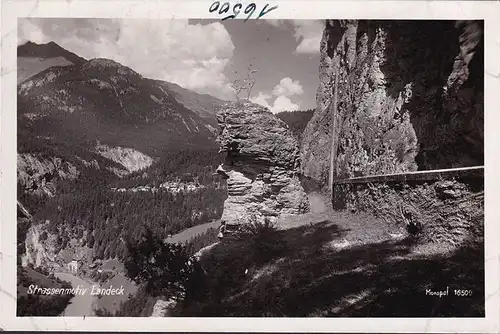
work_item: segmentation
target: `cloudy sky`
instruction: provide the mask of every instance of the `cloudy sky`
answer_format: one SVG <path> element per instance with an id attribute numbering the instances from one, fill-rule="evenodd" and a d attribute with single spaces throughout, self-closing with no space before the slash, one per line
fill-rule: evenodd
<path id="1" fill-rule="evenodd" d="M 128 66 L 146 77 L 174 82 L 186 88 L 225 99 L 234 99 L 235 94 L 231 86 L 233 80 L 245 78 L 249 65 L 255 70 L 256 81 L 250 100 L 269 107 L 274 112 L 285 110 L 307 109 L 315 107 L 315 96 L 318 82 L 319 46 L 324 26 L 321 21 L 299 20 L 229 20 L 225 21 L 193 20 L 95 19 L 45 19 L 20 19 L 18 28 L 19 44 L 23 44 L 28 40 L 38 43 L 56 42 L 63 47 L 87 59 L 96 58 L 109 58 Z"/>

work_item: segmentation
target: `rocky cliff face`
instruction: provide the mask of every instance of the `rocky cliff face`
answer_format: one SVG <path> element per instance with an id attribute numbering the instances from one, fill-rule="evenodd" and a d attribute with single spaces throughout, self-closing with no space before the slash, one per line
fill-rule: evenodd
<path id="1" fill-rule="evenodd" d="M 304 134 L 301 152 L 304 174 L 317 180 L 325 186 L 331 176 L 329 167 L 333 166 L 333 178 L 347 178 L 359 176 L 447 168 L 483 165 L 483 27 L 481 22 L 467 21 L 332 21 L 327 21 L 321 44 L 320 83 L 317 96 L 317 109 Z"/>
<path id="2" fill-rule="evenodd" d="M 130 148 L 119 147 L 110 147 L 106 145 L 97 144 L 96 151 L 101 155 L 106 158 L 118 163 L 122 165 L 129 173 L 138 171 L 146 168 L 150 166 L 154 162 L 153 158 L 138 151 Z"/>
<path id="3" fill-rule="evenodd" d="M 32 225 L 28 230 L 25 241 L 25 251 L 22 257 L 22 265 L 25 266 L 32 264 L 36 267 L 53 268 L 56 264 L 56 250 L 55 243 L 56 235 L 48 235 L 48 239 L 42 240 L 41 236 L 46 227 L 43 223 L 38 225 Z"/>
<path id="4" fill-rule="evenodd" d="M 24 191 L 38 195 L 45 194 L 53 197 L 56 187 L 52 180 L 59 178 L 69 180 L 74 180 L 79 176 L 79 172 L 75 166 L 69 162 L 57 157 L 53 157 L 46 159 L 40 156 L 33 154 L 18 154 L 17 159 L 17 167 L 18 183 Z"/>
<path id="5" fill-rule="evenodd" d="M 298 145 L 292 134 L 284 123 L 272 114 L 267 108 L 245 101 L 240 104 L 236 103 L 229 105 L 220 111 L 217 116 L 221 131 L 217 139 L 222 151 L 228 152 L 224 165 L 219 166 L 218 172 L 227 178 L 228 197 L 224 204 L 222 220 L 230 223 L 242 224 L 247 223 L 254 217 L 259 221 L 269 218 L 272 222 L 278 218 L 304 213 L 309 210 L 308 200 L 299 180 L 300 164 Z"/>
<path id="6" fill-rule="evenodd" d="M 33 224 L 27 230 L 24 242 L 24 251 L 18 255 L 21 256 L 21 265 L 24 266 L 31 264 L 35 267 L 40 267 L 51 270 L 59 270 L 74 258 L 78 259 L 81 266 L 90 263 L 92 259 L 92 249 L 86 245 L 86 233 L 80 238 L 70 234 L 69 230 L 59 230 L 57 234 L 50 232 L 49 221 L 43 223 Z M 62 249 L 58 244 L 57 240 L 62 234 L 68 237 L 66 248 Z"/>

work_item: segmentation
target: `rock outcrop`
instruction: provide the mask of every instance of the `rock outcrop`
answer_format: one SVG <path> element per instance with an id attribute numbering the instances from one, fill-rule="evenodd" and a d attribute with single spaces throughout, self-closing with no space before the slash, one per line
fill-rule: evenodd
<path id="1" fill-rule="evenodd" d="M 329 20 L 326 24 L 320 48 L 321 56 L 319 72 L 320 82 L 317 95 L 317 108 L 302 137 L 301 154 L 304 174 L 318 181 L 325 190 L 332 183 L 330 191 L 334 209 L 370 212 L 389 224 L 404 227 L 412 234 L 419 234 L 419 240 L 455 248 L 467 242 L 483 239 L 484 213 L 484 198 L 483 177 L 475 174 L 456 178 L 451 171 L 445 180 L 427 173 L 411 174 L 416 171 L 478 166 L 484 165 L 483 48 L 483 23 L 478 21 L 385 21 Z"/>
<path id="2" fill-rule="evenodd" d="M 216 171 L 227 179 L 228 197 L 225 202 L 222 220 L 230 224 L 244 224 L 254 220 L 262 221 L 267 218 L 274 222 L 279 218 L 305 213 L 310 209 L 306 194 L 299 181 L 300 163 L 298 144 L 284 122 L 275 117 L 267 108 L 246 101 L 239 103 L 229 104 L 216 115 L 221 131 L 217 139 L 222 151 L 227 152 L 226 160 Z"/>
<path id="3" fill-rule="evenodd" d="M 21 260 L 22 266 L 27 266 L 28 264 L 32 264 L 36 267 L 53 268 L 56 264 L 56 252 L 55 241 L 56 237 L 53 235 L 48 235 L 48 238 L 45 240 L 41 237 L 47 226 L 43 224 L 39 224 L 37 225 L 32 225 L 27 232 L 25 240 L 25 250 Z"/>
<path id="4" fill-rule="evenodd" d="M 50 196 L 54 195 L 56 191 L 55 180 L 59 179 L 74 180 L 78 177 L 80 173 L 75 165 L 58 157 L 54 157 L 46 158 L 40 155 L 32 154 L 18 154 L 17 159 L 17 168 L 18 182 L 23 190 L 38 195 L 46 194 Z"/>
<path id="5" fill-rule="evenodd" d="M 153 158 L 139 151 L 129 148 L 119 147 L 112 147 L 98 143 L 96 146 L 96 150 L 99 154 L 108 159 L 120 164 L 130 173 L 134 172 L 139 171 L 148 167 L 154 162 Z"/>
<path id="6" fill-rule="evenodd" d="M 320 80 L 317 96 L 317 110 L 304 132 L 301 151 L 304 174 L 317 180 L 325 186 L 330 178 L 341 179 L 360 176 L 483 165 L 483 23 L 475 21 L 384 21 L 328 20 L 320 47 L 321 55 L 319 72 Z"/>

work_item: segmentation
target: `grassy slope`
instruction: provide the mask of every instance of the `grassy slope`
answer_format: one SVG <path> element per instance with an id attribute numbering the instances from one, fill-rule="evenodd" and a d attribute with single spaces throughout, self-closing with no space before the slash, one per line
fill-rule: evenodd
<path id="1" fill-rule="evenodd" d="M 18 282 L 18 296 L 26 296 L 28 288 L 30 284 L 38 285 L 39 287 L 46 288 L 59 288 L 63 286 L 57 279 L 48 277 L 43 274 L 28 267 L 22 269 L 23 271 L 20 276 L 25 279 Z"/>
<path id="2" fill-rule="evenodd" d="M 28 292 L 29 285 L 37 285 L 41 288 L 71 288 L 71 285 L 67 282 L 61 281 L 55 278 L 51 278 L 39 272 L 28 267 L 19 269 L 17 280 L 18 280 L 17 289 L 18 291 L 17 296 L 18 300 L 17 309 L 17 316 L 57 316 L 63 312 L 72 297 L 71 295 L 29 295 Z"/>

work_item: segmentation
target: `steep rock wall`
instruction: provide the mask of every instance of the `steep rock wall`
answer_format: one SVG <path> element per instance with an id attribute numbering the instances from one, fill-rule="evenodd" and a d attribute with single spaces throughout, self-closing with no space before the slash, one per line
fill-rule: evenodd
<path id="1" fill-rule="evenodd" d="M 42 224 L 32 225 L 28 230 L 25 241 L 25 250 L 22 256 L 22 266 L 27 266 L 28 264 L 32 264 L 36 267 L 53 268 L 57 268 L 56 259 L 56 252 L 55 241 L 56 237 L 53 235 L 48 235 L 48 239 L 42 240 L 41 235 L 46 230 L 46 225 Z"/>
<path id="2" fill-rule="evenodd" d="M 273 115 L 267 108 L 244 101 L 240 103 L 229 104 L 216 115 L 221 131 L 217 139 L 222 151 L 228 152 L 224 164 L 220 166 L 217 171 L 227 179 L 228 197 L 225 202 L 222 220 L 232 224 L 245 224 L 255 219 L 262 221 L 267 218 L 274 222 L 279 218 L 304 213 L 310 209 L 306 194 L 299 181 L 300 164 L 298 144 L 286 124 Z"/>
<path id="3" fill-rule="evenodd" d="M 118 163 L 124 167 L 126 171 L 130 173 L 138 171 L 149 167 L 154 162 L 153 158 L 139 151 L 129 148 L 119 147 L 110 147 L 106 145 L 98 144 L 97 143 L 96 148 L 97 153 L 108 159 Z"/>
<path id="4" fill-rule="evenodd" d="M 361 176 L 435 169 L 483 165 L 483 22 L 467 21 L 384 21 L 328 20 L 326 24 L 321 44 L 321 58 L 319 71 L 320 83 L 317 95 L 317 108 L 303 135 L 301 154 L 304 174 L 327 186 L 329 178 L 340 179 Z M 333 164 L 333 177 L 329 174 Z"/>

